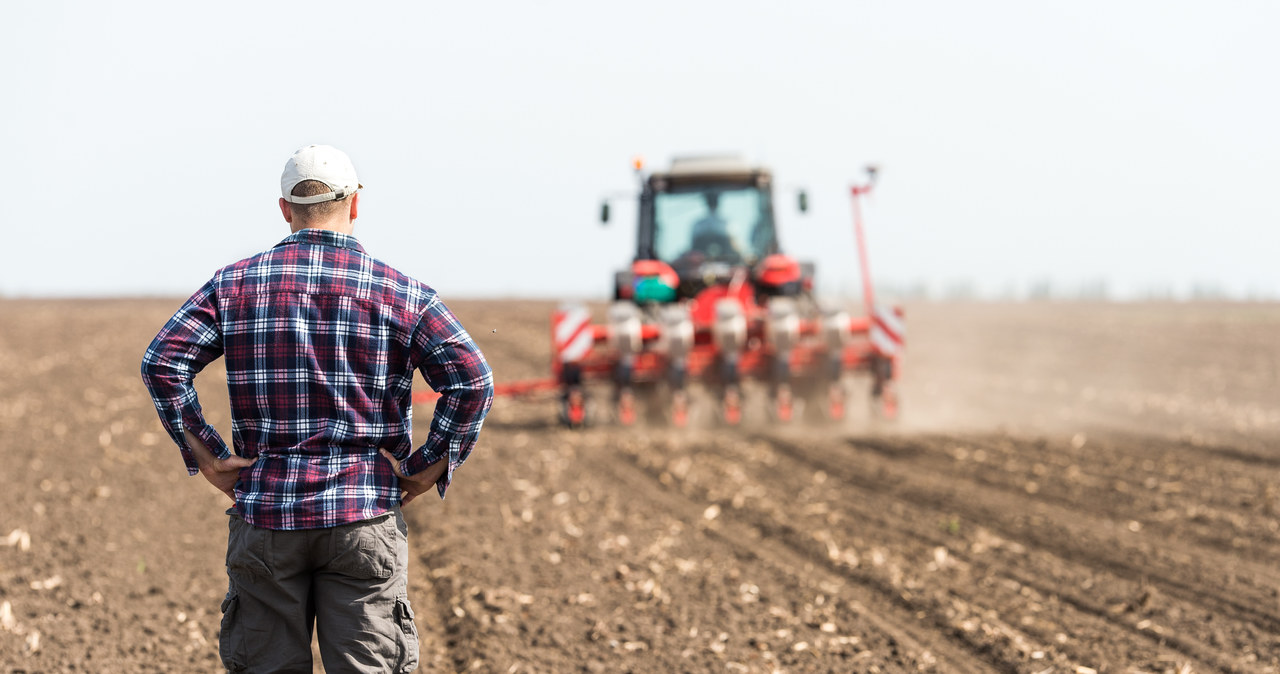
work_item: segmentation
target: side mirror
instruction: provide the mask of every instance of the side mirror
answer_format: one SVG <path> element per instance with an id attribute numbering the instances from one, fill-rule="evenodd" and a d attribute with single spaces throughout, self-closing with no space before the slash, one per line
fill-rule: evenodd
<path id="1" fill-rule="evenodd" d="M 803 190 L 799 190 L 798 195 L 798 208 L 801 213 L 807 213 L 808 207 L 808 199 L 807 192 Z"/>
<path id="2" fill-rule="evenodd" d="M 608 202 L 604 201 L 601 205 L 600 214 L 600 220 L 601 224 L 607 224 L 609 220 L 610 216 L 610 207 Z"/>

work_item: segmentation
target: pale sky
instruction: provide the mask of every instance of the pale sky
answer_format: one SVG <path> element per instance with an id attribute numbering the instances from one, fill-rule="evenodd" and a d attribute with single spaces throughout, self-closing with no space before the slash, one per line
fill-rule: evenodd
<path id="1" fill-rule="evenodd" d="M 731 151 L 772 167 L 779 185 L 808 188 L 813 209 L 801 218 L 789 190 L 777 197 L 783 249 L 817 263 L 824 292 L 858 292 L 848 188 L 869 161 L 882 165 L 882 179 L 866 212 L 874 276 L 887 284 L 922 284 L 939 291 L 966 279 L 990 294 L 1047 281 L 1065 289 L 1103 279 L 1118 296 L 1210 283 L 1236 295 L 1280 295 L 1280 85 L 1280 3 L 1266 2 L 685 2 L 7 3 L 0 31 L 0 181 L 8 190 L 0 296 L 188 295 L 222 266 L 271 246 L 289 233 L 276 206 L 283 162 L 300 145 L 327 142 L 348 151 L 365 186 L 356 233 L 369 252 L 451 296 L 605 297 L 633 252 L 635 204 L 621 199 L 607 229 L 596 221 L 601 197 L 633 189 L 632 156 L 662 169 L 673 155 Z"/>

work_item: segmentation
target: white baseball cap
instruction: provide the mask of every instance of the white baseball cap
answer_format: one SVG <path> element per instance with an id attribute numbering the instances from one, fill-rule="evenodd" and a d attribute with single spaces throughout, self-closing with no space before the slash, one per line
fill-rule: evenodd
<path id="1" fill-rule="evenodd" d="M 287 162 L 281 178 L 282 197 L 288 202 L 296 204 L 312 204 L 342 199 L 362 188 L 358 180 L 353 164 L 347 155 L 334 147 L 326 145 L 309 145 L 296 151 Z M 332 190 L 326 193 L 310 196 L 297 196 L 290 194 L 296 185 L 307 180 L 316 180 L 324 183 Z"/>

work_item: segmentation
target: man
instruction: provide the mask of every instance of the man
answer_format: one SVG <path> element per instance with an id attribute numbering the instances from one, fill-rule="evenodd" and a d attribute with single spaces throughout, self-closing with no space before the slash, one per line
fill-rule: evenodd
<path id="1" fill-rule="evenodd" d="M 316 628 L 322 657 L 327 672 L 409 672 L 417 667 L 418 643 L 407 593 L 407 530 L 399 507 L 435 486 L 442 499 L 454 473 L 470 454 L 492 402 L 492 373 L 476 344 L 431 288 L 368 256 L 352 234 L 362 187 L 347 156 L 333 147 L 312 145 L 298 150 L 285 165 L 279 207 L 293 233 L 272 249 L 219 270 L 164 326 L 145 353 L 141 371 L 165 428 L 178 445 L 190 475 L 198 472 L 231 498 L 227 560 L 229 587 L 223 607 L 219 654 L 232 672 L 312 672 L 310 637 Z M 203 418 L 193 383 L 194 375 L 219 356 L 225 356 L 235 453 Z M 411 440 L 411 383 L 416 369 L 441 396 L 425 443 L 414 452 Z"/>
<path id="2" fill-rule="evenodd" d="M 728 230 L 728 222 L 718 214 L 719 194 L 713 191 L 703 193 L 707 211 L 705 215 L 694 223 L 691 237 L 690 252 L 699 252 L 711 259 L 734 262 L 742 259 Z"/>
<path id="3" fill-rule="evenodd" d="M 727 222 L 718 214 L 719 193 L 708 191 L 703 194 L 707 212 L 693 224 L 693 235 L 695 239 L 700 236 L 709 235 L 728 236 Z"/>

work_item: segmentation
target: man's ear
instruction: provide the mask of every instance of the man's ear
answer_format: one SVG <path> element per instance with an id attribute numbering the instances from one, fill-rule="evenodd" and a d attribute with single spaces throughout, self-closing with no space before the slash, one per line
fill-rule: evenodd
<path id="1" fill-rule="evenodd" d="M 285 221 L 291 225 L 293 218 L 290 205 L 283 197 L 279 199 L 279 206 Z"/>
<path id="2" fill-rule="evenodd" d="M 351 197 L 350 210 L 349 214 L 351 222 L 357 219 L 358 211 L 358 203 L 360 194 L 357 190 Z"/>

